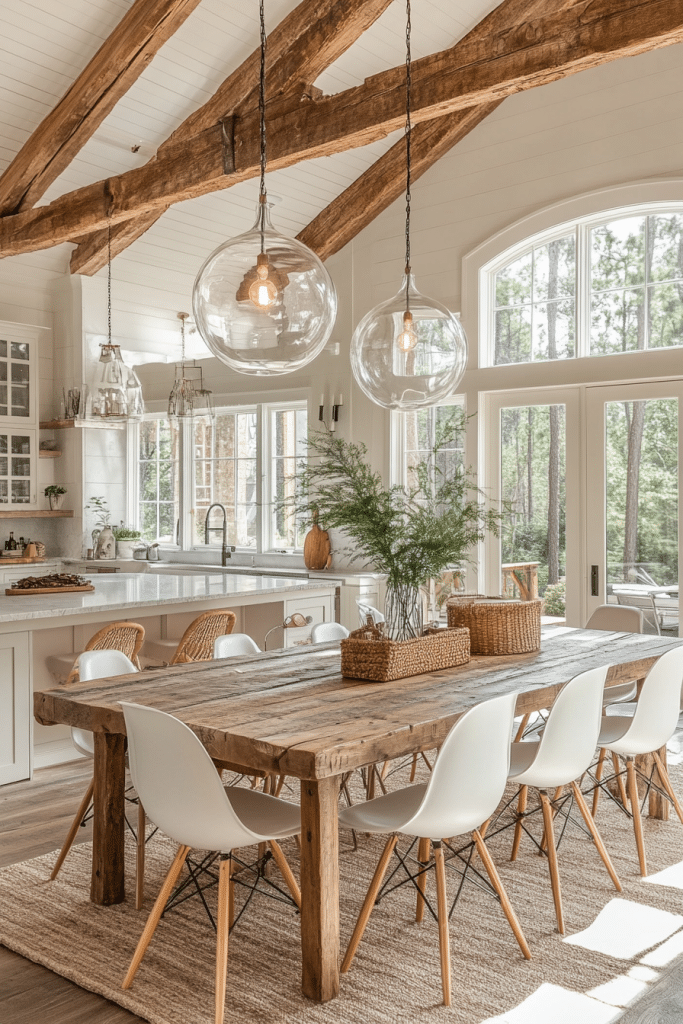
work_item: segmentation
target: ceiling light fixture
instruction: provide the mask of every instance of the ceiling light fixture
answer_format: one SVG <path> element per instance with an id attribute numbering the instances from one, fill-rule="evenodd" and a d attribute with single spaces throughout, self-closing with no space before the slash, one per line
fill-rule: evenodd
<path id="1" fill-rule="evenodd" d="M 406 120 L 405 125 L 406 167 L 405 271 L 399 292 L 367 313 L 356 327 L 351 343 L 351 365 L 357 383 L 369 399 L 385 408 L 406 411 L 432 406 L 453 394 L 464 372 L 467 359 L 467 340 L 461 321 L 442 304 L 417 292 L 411 269 L 410 238 L 411 187 L 411 8 L 408 0 L 406 6 Z"/>
<path id="2" fill-rule="evenodd" d="M 85 399 L 80 405 L 82 421 L 96 422 L 109 421 L 116 422 L 141 419 L 145 412 L 141 384 L 133 368 L 127 366 L 121 357 L 120 346 L 112 341 L 111 263 L 111 232 L 109 227 L 108 231 L 107 298 L 107 342 L 100 345 L 100 357 L 96 367 L 93 381 L 84 387 Z"/>
<path id="3" fill-rule="evenodd" d="M 181 361 L 175 365 L 175 379 L 168 403 L 168 417 L 172 420 L 182 420 L 197 417 L 207 417 L 211 418 L 215 416 L 212 400 L 212 392 L 204 387 L 202 369 L 195 361 L 187 362 L 185 356 L 185 324 L 190 315 L 185 312 L 178 312 L 177 317 L 181 322 Z"/>
<path id="4" fill-rule="evenodd" d="M 259 90 L 260 142 L 260 186 L 256 222 L 251 230 L 224 243 L 208 257 L 196 278 L 193 291 L 193 308 L 197 328 L 211 352 L 235 371 L 255 375 L 275 375 L 288 373 L 303 367 L 323 350 L 334 326 L 337 304 L 335 289 L 328 272 L 318 257 L 305 245 L 276 231 L 271 224 L 265 179 L 266 161 L 265 88 L 266 42 L 264 2 L 259 0 L 261 44 Z"/>

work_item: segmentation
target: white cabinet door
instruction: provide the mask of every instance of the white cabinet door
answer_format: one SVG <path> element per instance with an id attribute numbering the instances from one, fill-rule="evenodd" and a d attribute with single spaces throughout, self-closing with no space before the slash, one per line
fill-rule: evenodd
<path id="1" fill-rule="evenodd" d="M 37 506 L 36 470 L 38 445 L 36 429 L 8 430 L 0 426 L 0 510 L 23 509 Z"/>
<path id="2" fill-rule="evenodd" d="M 37 419 L 36 412 L 36 368 L 38 364 L 38 342 L 34 329 L 4 323 L 0 323 L 0 420 L 9 421 L 21 428 L 24 424 L 35 424 Z"/>
<path id="3" fill-rule="evenodd" d="M 30 778 L 31 766 L 31 683 L 30 635 L 27 631 L 10 635 L 0 635 L 0 785 Z"/>

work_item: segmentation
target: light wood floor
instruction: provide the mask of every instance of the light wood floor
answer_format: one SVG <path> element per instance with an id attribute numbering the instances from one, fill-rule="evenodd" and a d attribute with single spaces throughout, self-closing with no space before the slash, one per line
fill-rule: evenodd
<path id="1" fill-rule="evenodd" d="M 92 764 L 74 763 L 36 772 L 33 781 L 0 787 L 0 867 L 59 849 L 92 773 Z M 105 999 L 84 990 L 63 978 L 0 946 L 0 1023 L 5 1024 L 36 1024 L 40 1021 L 46 1024 L 136 1024 L 140 1019 Z M 90 826 L 83 829 L 77 841 L 87 841 L 91 836 Z"/>
<path id="2" fill-rule="evenodd" d="M 87 786 L 92 769 L 91 765 L 77 762 L 36 772 L 33 781 L 0 787 L 0 867 L 59 849 L 75 810 Z M 49 1024 L 137 1024 L 141 1019 L 100 997 L 87 992 L 63 978 L 19 956 L 0 946 L 0 1024 L 35 1024 L 39 1021 Z M 683 1020 L 683 962 L 679 957 L 641 1000 L 620 1019 L 619 1024 L 681 1024 Z M 85 827 L 76 841 L 87 841 L 90 837 L 90 827 Z"/>

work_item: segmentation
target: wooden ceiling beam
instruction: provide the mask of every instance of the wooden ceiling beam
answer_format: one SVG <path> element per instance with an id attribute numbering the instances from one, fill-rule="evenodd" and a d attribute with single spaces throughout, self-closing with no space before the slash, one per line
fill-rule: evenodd
<path id="1" fill-rule="evenodd" d="M 266 76 L 267 98 L 271 102 L 295 87 L 311 83 L 370 27 L 390 4 L 391 0 L 303 0 L 268 36 Z M 159 156 L 167 148 L 191 138 L 198 133 L 219 123 L 228 115 L 244 112 L 258 104 L 258 80 L 260 65 L 260 48 L 252 53 L 225 81 L 210 100 L 188 117 L 159 149 Z M 78 240 L 80 244 L 72 254 L 70 268 L 72 273 L 92 275 L 107 264 L 108 238 L 107 231 L 98 231 Z M 111 228 L 111 255 L 115 257 L 149 229 L 164 212 L 165 208 L 160 211 L 147 212 L 124 224 Z"/>
<path id="2" fill-rule="evenodd" d="M 175 32 L 197 6 L 200 0 L 136 0 L 117 26 L 56 106 L 41 122 L 0 177 L 0 215 L 17 212 L 31 208 L 69 164 L 121 98 L 150 63 L 160 48 Z"/>
<path id="3" fill-rule="evenodd" d="M 624 57 L 683 41 L 683 0 L 583 0 L 567 10 L 538 18 L 460 48 L 455 61 L 453 48 L 413 62 L 411 105 L 414 124 L 473 106 L 500 101 L 506 96 Z M 258 118 L 255 112 L 235 121 L 233 148 L 227 153 L 220 127 L 209 128 L 193 137 L 191 145 L 181 143 L 168 147 L 155 163 L 73 192 L 40 209 L 7 217 L 0 220 L 0 257 L 45 248 L 143 213 L 162 210 L 171 204 L 231 186 L 258 174 Z M 367 79 L 363 85 L 329 97 L 279 109 L 274 104 L 269 116 L 269 166 L 272 171 L 304 160 L 329 155 L 372 142 L 401 127 L 405 117 L 404 68 L 400 66 Z M 226 157 L 233 159 L 233 167 L 226 170 Z"/>
<path id="4" fill-rule="evenodd" d="M 323 261 L 341 249 L 406 191 L 406 145 L 403 137 L 319 214 L 296 237 L 315 252 Z M 481 105 L 421 123 L 411 131 L 411 183 L 417 181 L 425 172 L 493 111 L 502 101 Z"/>

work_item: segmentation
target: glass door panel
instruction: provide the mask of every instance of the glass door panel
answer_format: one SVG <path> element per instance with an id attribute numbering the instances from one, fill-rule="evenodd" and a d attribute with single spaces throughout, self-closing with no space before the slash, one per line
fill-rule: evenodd
<path id="1" fill-rule="evenodd" d="M 647 631 L 679 636 L 678 618 L 680 473 L 680 383 L 670 384 L 636 385 L 588 389 L 587 416 L 588 438 L 603 438 L 603 444 L 588 445 L 587 542 L 590 569 L 587 583 L 589 612 L 600 603 L 626 604 L 642 608 Z"/>

